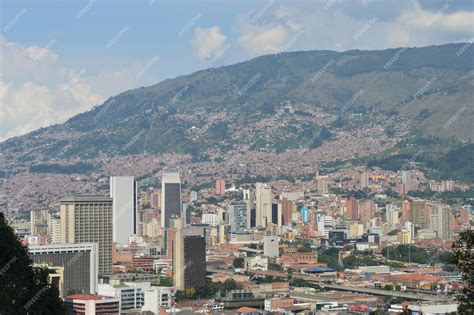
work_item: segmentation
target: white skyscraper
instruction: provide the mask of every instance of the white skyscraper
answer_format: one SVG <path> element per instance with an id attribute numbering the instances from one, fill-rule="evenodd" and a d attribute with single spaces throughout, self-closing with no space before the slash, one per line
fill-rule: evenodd
<path id="1" fill-rule="evenodd" d="M 130 236 L 137 233 L 137 190 L 136 183 L 133 176 L 112 176 L 110 179 L 110 196 L 113 200 L 113 242 L 121 244 L 127 244 L 129 235 Z"/>
<path id="2" fill-rule="evenodd" d="M 268 184 L 260 183 L 256 183 L 256 227 L 266 227 L 267 223 L 271 223 L 272 211 L 272 195 L 271 188 Z"/>

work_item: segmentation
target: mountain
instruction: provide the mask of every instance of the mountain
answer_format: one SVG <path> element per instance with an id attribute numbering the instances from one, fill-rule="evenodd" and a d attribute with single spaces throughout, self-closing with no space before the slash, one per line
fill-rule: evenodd
<path id="1" fill-rule="evenodd" d="M 470 143 L 474 137 L 472 123 L 474 116 L 472 101 L 474 97 L 474 49 L 468 44 L 461 43 L 417 48 L 401 48 L 376 51 L 305 51 L 263 56 L 238 64 L 205 70 L 161 82 L 155 85 L 126 91 L 87 112 L 74 116 L 64 123 L 40 129 L 23 136 L 10 139 L 1 144 L 6 174 L 22 172 L 39 165 L 51 163 L 94 162 L 99 156 L 116 157 L 140 154 L 159 155 L 174 153 L 190 157 L 190 162 L 214 161 L 218 162 L 231 156 L 263 152 L 277 156 L 291 152 L 303 157 L 317 156 L 311 162 L 353 158 L 389 150 L 402 141 L 413 137 L 451 139 L 453 143 Z"/>

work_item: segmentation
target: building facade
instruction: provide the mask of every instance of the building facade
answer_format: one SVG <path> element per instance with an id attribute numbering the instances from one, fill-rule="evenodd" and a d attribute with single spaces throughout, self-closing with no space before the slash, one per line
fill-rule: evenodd
<path id="1" fill-rule="evenodd" d="M 80 196 L 65 198 L 60 201 L 61 225 L 61 244 L 97 243 L 98 247 L 99 265 L 98 270 L 100 275 L 105 274 L 110 274 L 112 271 L 112 227 L 113 223 L 112 204 L 112 198 L 92 196 Z"/>
<path id="2" fill-rule="evenodd" d="M 110 179 L 110 196 L 113 200 L 113 242 L 122 244 L 126 244 L 128 237 L 134 234 L 137 234 L 137 186 L 133 176 L 112 176 Z"/>
<path id="3" fill-rule="evenodd" d="M 77 292 L 94 294 L 97 292 L 98 274 L 98 245 L 94 243 L 84 243 L 80 244 L 54 244 L 35 246 L 29 246 L 29 254 L 34 263 L 39 264 L 45 264 L 51 267 L 62 267 L 64 275 L 62 292 L 67 295 L 73 292 Z"/>
<path id="4" fill-rule="evenodd" d="M 164 173 L 162 177 L 162 190 L 161 197 L 162 195 L 161 210 L 161 225 L 163 228 L 170 227 L 170 218 L 175 217 L 181 217 L 181 183 L 179 173 Z"/>

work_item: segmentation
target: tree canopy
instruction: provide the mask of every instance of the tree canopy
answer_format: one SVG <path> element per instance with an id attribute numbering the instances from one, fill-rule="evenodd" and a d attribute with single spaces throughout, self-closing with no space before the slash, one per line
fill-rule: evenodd
<path id="1" fill-rule="evenodd" d="M 0 213 L 0 314 L 65 314 L 62 301 L 59 296 L 59 291 L 57 287 L 50 284 L 48 278 L 49 271 L 44 268 L 33 267 L 32 262 L 28 255 L 28 251 L 27 247 L 23 246 L 6 221 L 3 213 Z"/>

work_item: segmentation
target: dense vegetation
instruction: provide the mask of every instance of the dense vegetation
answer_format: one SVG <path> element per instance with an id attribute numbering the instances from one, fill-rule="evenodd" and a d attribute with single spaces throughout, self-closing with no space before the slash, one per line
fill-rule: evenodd
<path id="1" fill-rule="evenodd" d="M 413 245 L 399 245 L 395 246 L 391 246 L 385 247 L 382 251 L 382 255 L 388 259 L 400 261 L 405 262 L 409 262 L 423 264 L 433 264 L 437 263 L 452 264 L 454 260 L 454 255 L 449 252 L 441 251 L 435 248 L 419 248 Z"/>
<path id="2" fill-rule="evenodd" d="M 462 290 L 458 296 L 459 305 L 458 310 L 460 314 L 470 314 L 474 313 L 474 231 L 470 229 L 461 232 L 453 244 L 453 248 L 457 265 L 457 266 L 461 271 L 462 278 L 464 282 L 464 285 Z"/>
<path id="3" fill-rule="evenodd" d="M 225 297 L 226 292 L 232 290 L 236 290 L 241 288 L 235 280 L 231 279 L 224 282 L 212 282 L 212 280 L 206 277 L 206 283 L 202 286 L 194 287 L 190 287 L 183 291 L 178 290 L 175 297 L 176 301 L 191 300 L 211 298 L 221 298 Z"/>
<path id="4" fill-rule="evenodd" d="M 35 173 L 46 173 L 67 174 L 71 174 L 76 173 L 83 174 L 91 172 L 94 169 L 92 164 L 88 163 L 79 162 L 71 165 L 49 164 L 37 164 L 30 167 L 28 171 Z"/>
<path id="5" fill-rule="evenodd" d="M 59 296 L 59 289 L 49 283 L 48 276 L 49 272 L 47 269 L 34 267 L 32 262 L 28 255 L 28 248 L 22 245 L 10 226 L 9 227 L 2 212 L 0 214 L 0 314 L 65 314 L 62 301 Z"/>
<path id="6" fill-rule="evenodd" d="M 439 180 L 446 180 L 451 179 L 469 183 L 474 183 L 474 147 L 474 143 L 466 144 L 460 144 L 455 141 L 449 141 L 436 138 L 415 138 L 408 142 L 400 144 L 398 152 L 394 154 L 389 154 L 385 153 L 381 155 L 369 158 L 366 163 L 368 167 L 379 167 L 386 170 L 397 171 L 404 169 L 408 169 L 415 164 L 425 171 L 428 177 Z"/>

